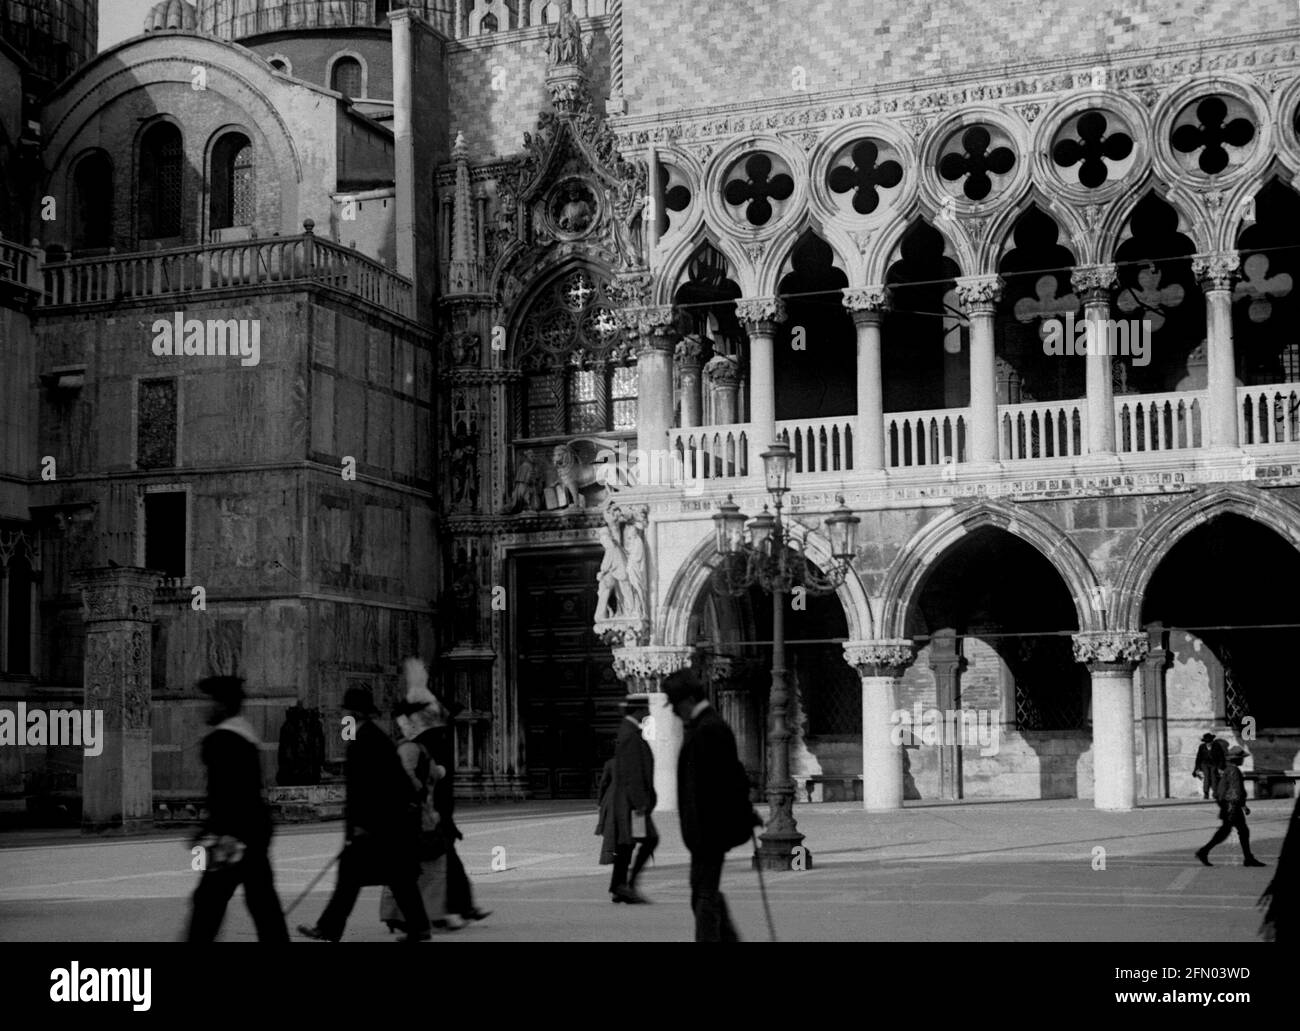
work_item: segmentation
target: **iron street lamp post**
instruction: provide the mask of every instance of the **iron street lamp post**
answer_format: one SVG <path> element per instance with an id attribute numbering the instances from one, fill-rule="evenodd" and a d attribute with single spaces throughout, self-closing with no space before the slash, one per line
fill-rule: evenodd
<path id="1" fill-rule="evenodd" d="M 773 644 L 769 706 L 770 716 L 767 793 L 771 813 L 753 862 L 763 869 L 790 870 L 804 840 L 793 814 L 794 786 L 790 773 L 789 694 L 786 679 L 785 632 L 786 598 L 798 587 L 810 594 L 831 593 L 843 582 L 856 549 L 856 529 L 860 520 L 845 507 L 841 496 L 837 510 L 825 520 L 835 564 L 824 575 L 811 565 L 804 554 L 802 541 L 788 531 L 782 513 L 793 454 L 784 442 L 778 441 L 762 454 L 766 487 L 772 499 L 773 514 L 766 508 L 749 522 L 749 540 L 745 541 L 746 519 L 730 496 L 714 517 L 717 549 L 723 558 L 716 572 L 731 593 L 741 595 L 756 585 L 773 596 Z M 811 865 L 811 857 L 805 849 L 802 854 L 804 869 Z"/>

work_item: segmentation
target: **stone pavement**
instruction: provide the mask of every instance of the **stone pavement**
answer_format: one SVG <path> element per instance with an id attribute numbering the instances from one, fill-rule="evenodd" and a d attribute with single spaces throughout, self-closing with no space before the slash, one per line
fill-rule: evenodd
<path id="1" fill-rule="evenodd" d="M 1186 801 L 1156 803 L 1127 814 L 1097 813 L 1087 801 L 911 804 L 901 812 L 875 814 L 839 804 L 797 805 L 796 815 L 814 859 L 812 870 L 764 875 L 778 935 L 782 940 L 889 941 L 990 940 L 1250 941 L 1260 924 L 1254 903 L 1270 878 L 1294 799 L 1252 801 L 1251 827 L 1257 852 L 1270 868 L 1243 869 L 1235 838 L 1214 852 L 1215 868 L 1202 868 L 1191 856 L 1216 826 L 1214 806 Z M 466 807 L 459 817 L 466 836 L 461 848 L 481 906 L 494 911 L 486 922 L 434 938 L 436 942 L 691 940 L 686 852 L 673 813 L 658 820 L 663 842 L 641 885 L 653 906 L 613 906 L 605 890 L 609 869 L 599 866 L 594 807 L 581 802 Z M 168 941 L 181 936 L 195 879 L 185 841 L 172 835 L 130 839 L 86 839 L 70 832 L 53 835 L 12 834 L 0 837 L 0 941 Z M 287 907 L 342 844 L 340 823 L 282 828 L 274 849 L 278 888 Z M 768 936 L 756 875 L 743 848 L 733 852 L 722 881 L 743 936 L 754 941 Z M 388 940 L 377 918 L 379 888 L 364 890 L 344 940 Z M 254 940 L 252 925 L 238 895 L 227 916 L 224 940 Z M 290 917 L 291 925 L 316 919 L 329 895 L 331 873 Z"/>

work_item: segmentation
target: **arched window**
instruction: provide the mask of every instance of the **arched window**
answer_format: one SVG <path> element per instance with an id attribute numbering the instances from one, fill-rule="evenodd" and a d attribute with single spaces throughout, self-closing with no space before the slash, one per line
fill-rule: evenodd
<path id="1" fill-rule="evenodd" d="M 562 277 L 535 300 L 520 328 L 516 356 L 526 374 L 517 436 L 532 439 L 602 432 L 634 432 L 637 425 L 637 371 L 634 357 L 628 352 L 605 296 L 604 285 L 585 268 Z"/>
<path id="2" fill-rule="evenodd" d="M 480 24 L 480 33 L 495 33 L 498 29 L 498 20 L 494 14 L 489 13 L 482 18 Z"/>
<path id="3" fill-rule="evenodd" d="M 229 133 L 218 141 L 212 152 L 210 180 L 211 190 L 211 228 L 216 229 L 251 225 L 255 217 L 253 147 L 248 138 L 241 133 Z"/>
<path id="4" fill-rule="evenodd" d="M 334 63 L 331 76 L 331 88 L 340 93 L 350 98 L 354 98 L 364 96 L 363 83 L 363 69 L 360 61 L 353 57 L 345 56 L 340 58 Z"/>
<path id="5" fill-rule="evenodd" d="M 74 249 L 102 248 L 111 246 L 114 184 L 112 164 L 106 152 L 96 150 L 82 157 L 73 170 L 73 199 L 72 203 L 73 225 L 71 243 Z"/>
<path id="6" fill-rule="evenodd" d="M 149 239 L 181 236 L 183 166 L 183 141 L 179 128 L 169 122 L 159 122 L 146 132 L 141 142 L 139 196 L 139 236 Z"/>

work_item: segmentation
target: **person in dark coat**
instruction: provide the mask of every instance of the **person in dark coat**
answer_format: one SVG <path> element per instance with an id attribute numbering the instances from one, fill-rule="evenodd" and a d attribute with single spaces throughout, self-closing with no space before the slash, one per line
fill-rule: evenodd
<path id="1" fill-rule="evenodd" d="M 1213 734 L 1207 733 L 1202 736 L 1195 759 L 1193 774 L 1202 781 L 1203 797 L 1207 800 L 1217 788 L 1218 780 L 1226 763 L 1223 745 Z"/>
<path id="2" fill-rule="evenodd" d="M 207 772 L 207 817 L 194 844 L 203 843 L 205 864 L 201 880 L 193 895 L 188 941 L 214 941 L 221 927 L 230 898 L 241 883 L 244 888 L 245 901 L 260 941 L 288 942 L 289 938 L 269 859 L 272 825 L 270 810 L 262 794 L 260 743 L 250 723 L 241 713 L 244 698 L 243 681 L 235 676 L 205 678 L 198 687 L 213 699 L 208 721 L 214 728 L 203 740 L 201 753 Z"/>
<path id="3" fill-rule="evenodd" d="M 401 941 L 421 941 L 430 939 L 430 924 L 416 883 L 419 873 L 418 846 L 420 827 L 420 799 L 399 758 L 395 743 L 372 721 L 378 712 L 368 689 L 356 686 L 345 691 L 342 707 L 355 721 L 356 735 L 347 748 L 346 775 L 345 832 L 347 842 L 339 861 L 338 876 L 332 897 L 316 925 L 299 925 L 298 932 L 309 938 L 338 942 L 363 885 L 388 885 L 402 915 L 406 932 Z"/>
<path id="4" fill-rule="evenodd" d="M 422 660 L 412 657 L 404 661 L 404 677 L 407 687 L 406 699 L 408 704 L 420 707 L 412 711 L 411 718 L 417 741 L 429 752 L 433 762 L 445 769 L 445 775 L 436 781 L 433 790 L 433 805 L 440 819 L 439 830 L 446 846 L 447 872 L 446 914 L 434 922 L 440 929 L 461 930 L 467 923 L 483 920 L 492 913 L 476 906 L 469 877 L 456 848 L 456 842 L 464 838 L 454 819 L 455 797 L 454 785 L 455 755 L 453 712 L 436 697 L 428 687 L 428 669 Z"/>
<path id="5" fill-rule="evenodd" d="M 643 904 L 650 901 L 634 889 L 636 879 L 660 842 L 651 815 L 657 801 L 654 786 L 654 763 L 653 754 L 642 732 L 642 721 L 649 711 L 644 697 L 623 702 L 625 714 L 618 731 L 607 798 L 608 805 L 606 818 L 602 824 L 605 852 L 613 851 L 614 861 L 609 890 L 614 903 Z M 633 863 L 633 853 L 638 840 L 640 845 Z"/>
<path id="6" fill-rule="evenodd" d="M 1233 829 L 1237 830 L 1239 842 L 1244 856 L 1243 867 L 1262 867 L 1266 865 L 1253 856 L 1251 849 L 1249 830 L 1244 817 L 1250 813 L 1246 803 L 1246 793 L 1240 766 L 1247 754 L 1242 746 L 1234 744 L 1226 752 L 1227 763 L 1216 789 L 1216 798 L 1219 804 L 1221 825 L 1208 843 L 1195 853 L 1196 858 L 1205 866 L 1211 866 L 1207 855 L 1214 847 L 1227 839 Z"/>
<path id="7" fill-rule="evenodd" d="M 1300 939 L 1300 799 L 1294 808 L 1277 862 L 1275 875 L 1259 900 L 1265 908 L 1261 931 L 1266 940 L 1282 943 L 1293 943 Z"/>
<path id="8" fill-rule="evenodd" d="M 703 684 L 691 671 L 685 669 L 667 677 L 662 688 L 675 712 L 686 726 L 678 764 L 678 802 L 683 840 L 691 854 L 690 882 L 697 941 L 740 941 L 719 886 L 726 852 L 749 839 L 753 827 L 761 823 L 749 803 L 747 776 L 739 759 L 733 731 L 708 702 Z"/>

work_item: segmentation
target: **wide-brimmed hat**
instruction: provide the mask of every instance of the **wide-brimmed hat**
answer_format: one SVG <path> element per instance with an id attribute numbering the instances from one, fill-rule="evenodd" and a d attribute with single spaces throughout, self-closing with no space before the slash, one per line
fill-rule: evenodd
<path id="1" fill-rule="evenodd" d="M 1227 759 L 1243 758 L 1250 754 L 1240 744 L 1233 744 L 1228 749 L 1226 755 Z"/>
<path id="2" fill-rule="evenodd" d="M 379 711 L 374 702 L 370 689 L 362 686 L 349 687 L 345 692 L 341 705 L 343 709 L 367 715 L 377 715 Z"/>
<path id="3" fill-rule="evenodd" d="M 239 706 L 245 698 L 245 693 L 243 688 L 244 680 L 235 676 L 224 675 L 205 678 L 199 681 L 198 686 L 199 690 L 217 701 L 227 705 Z"/>
<path id="4" fill-rule="evenodd" d="M 1215 736 L 1210 733 L 1205 733 L 1201 739 L 1202 743 L 1209 743 L 1215 740 Z"/>

